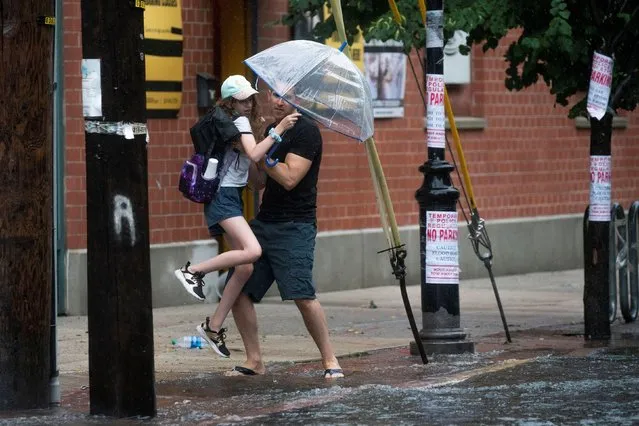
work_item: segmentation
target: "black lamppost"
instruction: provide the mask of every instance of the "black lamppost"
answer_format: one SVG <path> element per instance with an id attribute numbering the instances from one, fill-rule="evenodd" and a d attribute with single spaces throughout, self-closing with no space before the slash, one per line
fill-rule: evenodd
<path id="1" fill-rule="evenodd" d="M 459 191 L 453 187 L 450 174 L 455 168 L 445 160 L 445 135 L 443 27 L 443 0 L 432 0 L 427 2 L 428 7 L 426 31 L 426 68 L 427 160 L 418 170 L 424 174 L 423 184 L 416 192 L 415 196 L 420 206 L 420 240 L 422 328 L 420 335 L 427 353 L 451 353 L 474 352 L 474 342 L 465 340 L 466 334 L 460 326 L 458 232 L 456 203 L 459 198 Z M 415 344 L 411 344 L 411 353 L 417 353 Z"/>

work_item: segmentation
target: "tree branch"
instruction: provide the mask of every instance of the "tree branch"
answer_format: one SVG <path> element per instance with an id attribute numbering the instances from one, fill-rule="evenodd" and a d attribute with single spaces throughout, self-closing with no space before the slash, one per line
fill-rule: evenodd
<path id="1" fill-rule="evenodd" d="M 630 73 L 618 86 L 613 96 L 610 101 L 609 105 L 614 109 L 616 104 L 619 99 L 624 88 L 631 79 L 632 77 L 632 73 Z"/>
<path id="2" fill-rule="evenodd" d="M 617 45 L 621 38 L 625 33 L 631 26 L 633 22 L 634 19 L 638 16 L 639 16 L 639 5 L 632 13 L 627 24 L 623 27 L 619 33 L 614 39 L 612 42 L 611 47 L 611 51 L 614 51 L 616 49 Z M 624 2 L 624 6 L 625 8 L 625 4 Z"/>
<path id="3" fill-rule="evenodd" d="M 628 74 L 621 82 L 617 87 L 614 94 L 610 100 L 609 105 L 615 108 L 616 104 L 621 96 L 626 85 L 632 80 L 634 69 L 639 63 L 639 49 L 635 49 L 635 50 L 632 56 L 629 60 L 626 69 L 628 70 Z"/>
<path id="4" fill-rule="evenodd" d="M 619 13 L 621 13 L 625 8 L 627 4 L 628 0 L 624 0 L 623 4 L 622 5 L 619 9 Z"/>
<path id="5" fill-rule="evenodd" d="M 597 6 L 596 7 L 597 0 L 591 0 L 590 2 L 590 6 L 594 19 L 599 27 L 602 23 L 601 15 L 598 13 Z"/>

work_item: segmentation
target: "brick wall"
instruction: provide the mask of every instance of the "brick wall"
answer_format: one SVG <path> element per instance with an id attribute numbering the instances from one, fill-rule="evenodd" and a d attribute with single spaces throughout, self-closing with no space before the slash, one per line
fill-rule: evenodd
<path id="1" fill-rule="evenodd" d="M 186 201 L 177 190 L 178 175 L 184 160 L 191 156 L 193 148 L 189 134 L 189 129 L 199 116 L 196 104 L 196 73 L 201 72 L 213 73 L 213 18 L 211 0 L 182 0 L 183 9 L 184 61 L 183 102 L 178 119 L 148 120 L 150 139 L 148 148 L 149 170 L 150 235 L 152 244 L 179 241 L 187 241 L 208 238 L 201 205 Z"/>
<path id="2" fill-rule="evenodd" d="M 518 93 L 508 91 L 504 88 L 505 64 L 503 58 L 509 38 L 495 51 L 483 55 L 480 48 L 474 49 L 472 64 L 472 84 L 468 87 L 450 89 L 453 108 L 460 115 L 484 118 L 488 124 L 484 130 L 460 130 L 461 139 L 470 172 L 477 205 L 485 219 L 511 218 L 533 216 L 582 213 L 589 201 L 589 129 L 576 129 L 574 121 L 567 118 L 569 107 L 554 106 L 554 100 L 543 83 Z M 319 203 L 320 229 L 325 230 L 376 227 L 380 224 L 374 199 L 364 148 L 337 135 L 324 131 L 326 146 L 321 178 Z M 409 71 L 404 119 L 375 120 L 375 136 L 399 225 L 418 224 L 418 207 L 413 193 L 423 182 L 417 168 L 426 160 L 426 147 L 423 126 L 424 108 L 414 79 Z M 613 201 L 620 202 L 627 210 L 632 200 L 639 200 L 639 144 L 635 143 L 639 135 L 639 114 L 623 112 L 629 123 L 627 129 L 615 129 L 613 133 Z M 413 55 L 413 63 L 419 69 L 417 56 Z M 455 187 L 462 189 L 454 173 Z M 446 159 L 451 161 L 448 151 Z"/>
<path id="3" fill-rule="evenodd" d="M 65 176 L 64 181 L 65 189 L 67 244 L 69 248 L 77 248 L 86 247 L 86 188 L 84 122 L 82 113 L 81 74 L 82 45 L 80 0 L 65 0 L 63 4 L 64 21 L 64 87 L 66 140 L 65 159 Z"/>
<path id="4" fill-rule="evenodd" d="M 211 2 L 206 0 L 183 0 L 184 68 L 183 103 L 178 120 L 148 120 L 149 137 L 148 156 L 150 222 L 151 243 L 194 240 L 208 237 L 201 211 L 201 206 L 185 201 L 176 188 L 178 174 L 184 160 L 193 153 L 188 130 L 197 117 L 195 78 L 197 72 L 207 72 L 213 74 L 213 19 Z M 67 244 L 70 249 L 86 247 L 86 216 L 85 147 L 82 111 L 80 63 L 82 58 L 82 50 L 80 0 L 64 0 L 65 78 L 66 150 L 65 188 L 66 192 Z"/>
<path id="5" fill-rule="evenodd" d="M 488 126 L 483 130 L 460 131 L 480 213 L 487 219 L 581 213 L 588 202 L 589 184 L 588 176 L 589 131 L 577 129 L 567 117 L 567 108 L 555 107 L 546 87 L 542 85 L 517 93 L 508 92 L 503 85 L 505 65 L 502 58 L 505 50 L 503 46 L 496 52 L 483 54 L 477 48 L 473 52 L 473 84 L 464 88 L 450 88 L 453 107 L 458 114 L 485 118 Z M 213 73 L 213 16 L 210 2 L 205 0 L 183 0 L 185 78 L 183 106 L 178 120 L 149 120 L 149 190 L 151 243 L 161 243 L 208 238 L 200 206 L 184 200 L 176 190 L 177 176 L 182 163 L 192 152 L 188 129 L 198 115 L 195 104 L 195 76 L 198 71 Z M 378 227 L 380 223 L 364 145 L 328 131 L 323 131 L 325 146 L 319 187 L 318 210 L 320 231 Z M 375 136 L 399 225 L 418 224 L 414 192 L 422 184 L 422 176 L 417 169 L 425 160 L 424 108 L 412 74 L 408 71 L 404 119 L 377 120 Z M 86 247 L 86 207 L 84 157 L 84 138 L 81 99 L 80 59 L 81 61 L 80 0 L 65 0 L 65 85 L 67 150 L 65 180 L 68 248 Z M 639 114 L 626 114 L 629 121 L 627 129 L 616 129 L 613 133 L 613 199 L 628 207 L 631 201 L 639 198 L 639 145 L 635 142 L 639 134 Z M 261 50 L 291 37 L 289 28 L 259 25 L 257 49 Z M 287 0 L 259 0 L 258 5 L 259 22 L 263 24 L 278 19 L 286 9 Z M 417 56 L 413 56 L 413 62 L 419 69 Z"/>

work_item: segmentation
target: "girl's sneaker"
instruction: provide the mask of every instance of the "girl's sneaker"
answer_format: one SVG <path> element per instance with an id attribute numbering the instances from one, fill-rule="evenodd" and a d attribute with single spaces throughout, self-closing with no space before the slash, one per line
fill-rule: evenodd
<path id="1" fill-rule="evenodd" d="M 200 272 L 190 272 L 188 268 L 190 266 L 190 262 L 187 262 L 183 268 L 175 270 L 174 273 L 183 286 L 187 292 L 196 298 L 201 301 L 205 300 L 205 296 L 203 290 L 205 284 L 203 280 L 204 273 Z"/>
<path id="2" fill-rule="evenodd" d="M 222 357 L 228 358 L 230 356 L 230 352 L 225 345 L 225 335 L 226 329 L 222 328 L 217 332 L 210 329 L 209 324 L 209 317 L 206 317 L 205 322 L 200 324 L 197 328 L 198 333 L 202 336 L 217 353 Z"/>

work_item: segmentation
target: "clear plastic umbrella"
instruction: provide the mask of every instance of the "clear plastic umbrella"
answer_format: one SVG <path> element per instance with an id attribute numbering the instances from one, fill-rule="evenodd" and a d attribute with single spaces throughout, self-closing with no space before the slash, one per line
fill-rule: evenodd
<path id="1" fill-rule="evenodd" d="M 261 79 L 286 101 L 293 105 L 300 111 L 328 128 L 363 142 L 374 134 L 374 129 L 370 87 L 365 77 L 353 62 L 339 50 L 316 42 L 304 40 L 296 40 L 281 43 L 263 51 L 245 60 L 245 64 Z"/>

